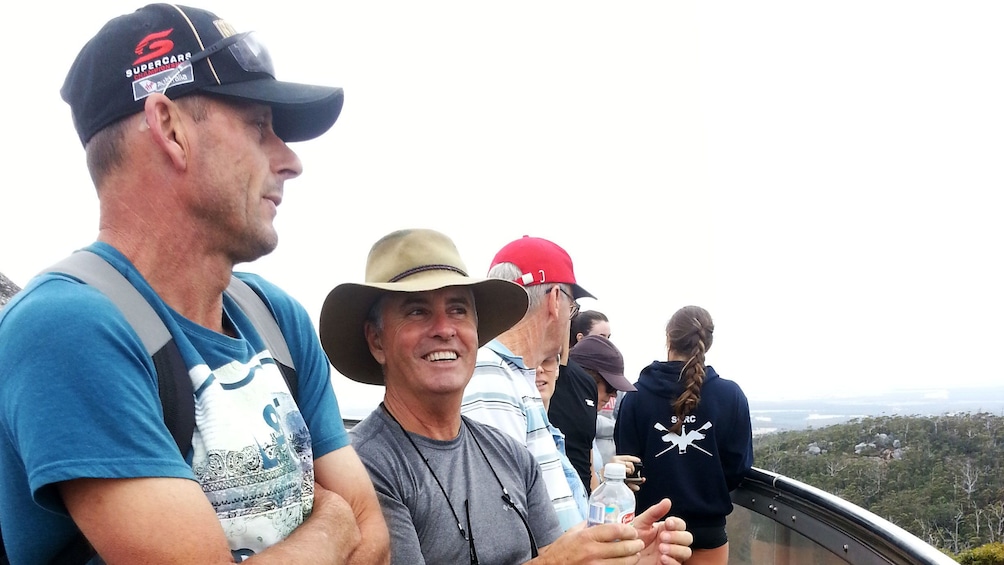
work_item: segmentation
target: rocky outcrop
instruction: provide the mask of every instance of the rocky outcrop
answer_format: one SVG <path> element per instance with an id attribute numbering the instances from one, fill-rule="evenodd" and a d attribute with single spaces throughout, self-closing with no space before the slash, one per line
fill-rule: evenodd
<path id="1" fill-rule="evenodd" d="M 20 288 L 2 273 L 0 273 L 0 308 L 6 305 L 10 298 L 20 290 Z"/>

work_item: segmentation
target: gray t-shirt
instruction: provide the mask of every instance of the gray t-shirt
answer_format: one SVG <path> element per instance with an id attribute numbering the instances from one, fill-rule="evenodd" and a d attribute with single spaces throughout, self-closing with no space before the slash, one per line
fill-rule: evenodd
<path id="1" fill-rule="evenodd" d="M 464 418 L 458 435 L 454 440 L 440 441 L 410 433 L 421 454 L 411 445 L 401 428 L 382 408 L 378 408 L 350 431 L 352 441 L 374 484 L 382 510 L 390 531 L 392 564 L 398 565 L 469 563 L 469 544 L 462 536 L 450 508 L 451 504 L 466 532 L 469 511 L 475 546 L 480 563 L 505 565 L 523 563 L 531 559 L 530 540 L 523 522 L 514 510 L 503 501 L 500 480 L 513 501 L 527 519 L 539 548 L 551 544 L 562 532 L 536 462 L 524 446 L 492 427 Z M 421 459 L 426 458 L 449 497 L 448 503 L 430 470 Z"/>

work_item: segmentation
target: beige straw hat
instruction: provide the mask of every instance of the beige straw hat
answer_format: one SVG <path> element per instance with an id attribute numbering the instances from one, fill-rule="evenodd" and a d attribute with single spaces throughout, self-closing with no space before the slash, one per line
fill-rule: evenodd
<path id="1" fill-rule="evenodd" d="M 436 231 L 424 229 L 412 229 L 393 232 L 379 240 L 372 248 L 367 259 L 365 283 L 346 283 L 336 286 L 328 295 L 322 307 L 319 324 L 320 343 L 333 366 L 342 374 L 355 381 L 370 384 L 384 384 L 382 369 L 370 352 L 364 334 L 364 323 L 371 308 L 382 295 L 395 292 L 421 292 L 456 286 L 469 286 L 473 294 L 477 311 L 479 347 L 483 345 L 521 320 L 528 308 L 528 295 L 518 283 L 499 279 L 481 279 L 469 277 L 454 243 L 446 236 Z"/>

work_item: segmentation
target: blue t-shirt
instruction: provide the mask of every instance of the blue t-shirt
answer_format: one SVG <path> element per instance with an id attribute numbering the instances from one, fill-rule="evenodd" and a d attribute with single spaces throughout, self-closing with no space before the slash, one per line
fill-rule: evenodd
<path id="1" fill-rule="evenodd" d="M 286 537 L 312 508 L 313 459 L 350 444 L 330 383 L 330 369 L 307 312 L 295 300 L 257 275 L 238 275 L 263 295 L 287 341 L 298 376 L 298 405 L 294 403 L 279 370 L 249 320 L 227 296 L 223 309 L 237 338 L 213 332 L 186 319 L 162 302 L 128 260 L 112 247 L 98 242 L 87 248 L 106 259 L 136 287 L 165 322 L 186 363 L 196 394 L 196 429 L 187 462 L 164 424 L 154 365 L 139 338 L 113 303 L 103 293 L 68 276 L 48 274 L 37 277 L 0 312 L 0 475 L 0 524 L 12 563 L 46 563 L 77 531 L 58 495 L 55 483 L 80 478 L 173 477 L 199 481 L 222 523 L 235 555 L 251 555 Z"/>

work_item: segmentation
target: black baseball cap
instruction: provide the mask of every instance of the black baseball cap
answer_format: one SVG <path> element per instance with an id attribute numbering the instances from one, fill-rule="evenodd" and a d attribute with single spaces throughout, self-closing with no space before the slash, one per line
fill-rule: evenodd
<path id="1" fill-rule="evenodd" d="M 285 142 L 305 141 L 321 135 L 335 123 L 343 104 L 343 92 L 341 88 L 277 81 L 270 56 L 253 32 L 239 33 L 224 20 L 205 10 L 170 4 L 151 4 L 110 21 L 85 45 L 70 68 L 60 93 L 71 108 L 74 125 L 83 145 L 96 133 L 119 119 L 142 111 L 145 98 L 156 91 L 175 99 L 198 92 L 245 100 L 268 105 L 272 109 L 274 131 Z"/>

